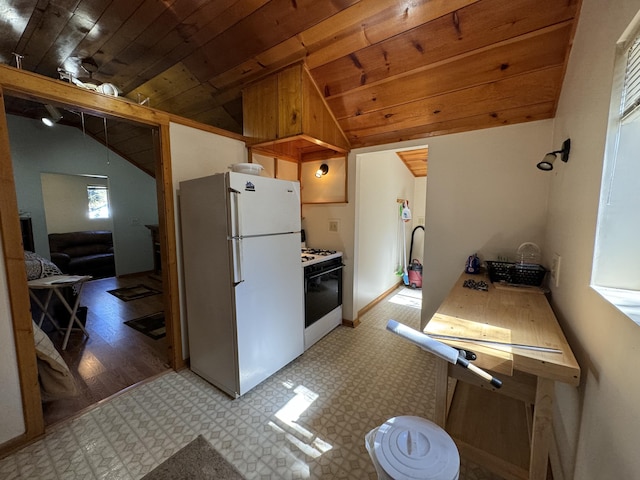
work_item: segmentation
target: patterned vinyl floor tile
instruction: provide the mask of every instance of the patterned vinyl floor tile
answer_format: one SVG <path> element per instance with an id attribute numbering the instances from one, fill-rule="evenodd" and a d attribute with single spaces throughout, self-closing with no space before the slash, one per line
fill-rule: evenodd
<path id="1" fill-rule="evenodd" d="M 419 301 L 405 301 L 417 295 L 405 293 L 402 301 L 382 301 L 363 316 L 358 328 L 338 327 L 300 357 L 239 399 L 232 399 L 190 371 L 171 372 L 128 391 L 78 417 L 52 427 L 43 438 L 0 461 L 0 479 L 105 479 L 138 480 L 201 433 L 248 480 L 347 479 L 377 479 L 376 473 L 364 444 L 364 435 L 393 416 L 414 415 L 430 419 L 434 411 L 434 364 L 430 355 L 385 330 L 386 323 L 391 318 L 417 329 L 420 321 Z M 500 478 L 462 458 L 460 472 L 461 480 L 496 480 Z"/>

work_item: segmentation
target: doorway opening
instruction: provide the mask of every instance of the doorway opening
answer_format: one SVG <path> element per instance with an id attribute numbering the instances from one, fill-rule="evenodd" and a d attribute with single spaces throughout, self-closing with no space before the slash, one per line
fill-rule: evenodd
<path id="1" fill-rule="evenodd" d="M 94 278 L 83 286 L 80 301 L 89 338 L 80 333 L 72 333 L 66 349 L 62 349 L 61 333 L 45 320 L 41 326 L 74 378 L 77 390 L 73 395 L 43 395 L 43 412 L 46 426 L 58 422 L 130 386 L 169 369 L 169 346 L 166 337 L 152 338 L 124 323 L 164 311 L 164 289 L 155 264 L 156 247 L 151 228 L 158 226 L 158 189 L 155 172 L 158 163 L 158 129 L 80 112 L 72 107 L 56 105 L 60 118 L 51 126 L 44 125 L 39 118 L 50 110 L 43 103 L 6 96 L 5 105 L 19 214 L 22 224 L 29 225 L 30 246 L 37 257 L 49 263 L 52 259 L 49 234 L 107 231 L 112 234 L 115 259 L 115 275 L 86 272 Z M 110 218 L 89 218 L 87 198 L 71 197 L 73 179 L 91 179 L 91 185 L 108 185 Z M 143 285 L 158 293 L 125 301 L 108 292 L 124 288 L 136 288 Z M 43 177 L 57 179 L 43 188 Z M 86 246 L 72 246 L 77 252 Z M 82 202 L 77 211 L 72 207 Z M 74 274 L 61 268 L 61 273 Z"/>

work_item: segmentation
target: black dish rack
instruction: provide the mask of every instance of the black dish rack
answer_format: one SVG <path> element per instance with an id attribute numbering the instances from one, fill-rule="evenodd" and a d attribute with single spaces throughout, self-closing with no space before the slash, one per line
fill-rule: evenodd
<path id="1" fill-rule="evenodd" d="M 547 271 L 544 267 L 538 264 L 517 263 L 497 261 L 486 261 L 490 280 L 494 283 L 504 283 L 516 285 L 541 286 Z"/>

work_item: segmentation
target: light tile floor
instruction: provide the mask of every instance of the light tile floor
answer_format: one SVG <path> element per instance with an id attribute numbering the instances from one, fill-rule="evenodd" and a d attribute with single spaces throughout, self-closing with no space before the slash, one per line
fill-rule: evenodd
<path id="1" fill-rule="evenodd" d="M 391 302 L 392 295 L 363 316 L 361 325 L 355 329 L 339 327 L 282 370 L 239 399 L 233 400 L 188 370 L 172 372 L 132 389 L 76 418 L 50 428 L 44 438 L 0 461 L 0 479 L 139 479 L 200 434 L 204 437 L 249 480 L 310 479 L 376 479 L 376 474 L 364 445 L 364 434 L 393 416 L 414 415 L 431 418 L 434 406 L 432 357 L 427 353 L 385 330 L 389 318 L 419 329 L 419 302 Z M 460 479 L 491 480 L 498 478 L 462 459 Z M 417 292 L 404 291 L 406 297 L 415 298 Z"/>

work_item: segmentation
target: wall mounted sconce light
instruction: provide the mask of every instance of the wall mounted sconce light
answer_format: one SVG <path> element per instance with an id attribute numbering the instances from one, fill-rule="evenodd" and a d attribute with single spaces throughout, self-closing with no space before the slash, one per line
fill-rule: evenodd
<path id="1" fill-rule="evenodd" d="M 315 176 L 318 178 L 320 178 L 328 173 L 329 169 L 328 165 L 323 163 L 323 165 L 322 163 L 317 171 L 316 170 Z"/>
<path id="2" fill-rule="evenodd" d="M 546 154 L 543 160 L 537 164 L 537 168 L 544 171 L 551 171 L 553 168 L 553 164 L 558 154 L 560 154 L 563 162 L 568 162 L 570 149 L 570 139 L 567 139 L 563 142 L 561 150 L 551 152 Z"/>
<path id="3" fill-rule="evenodd" d="M 48 104 L 44 105 L 49 115 L 48 117 L 42 117 L 41 120 L 45 125 L 51 127 L 62 119 L 62 115 L 58 109 L 52 105 Z"/>

